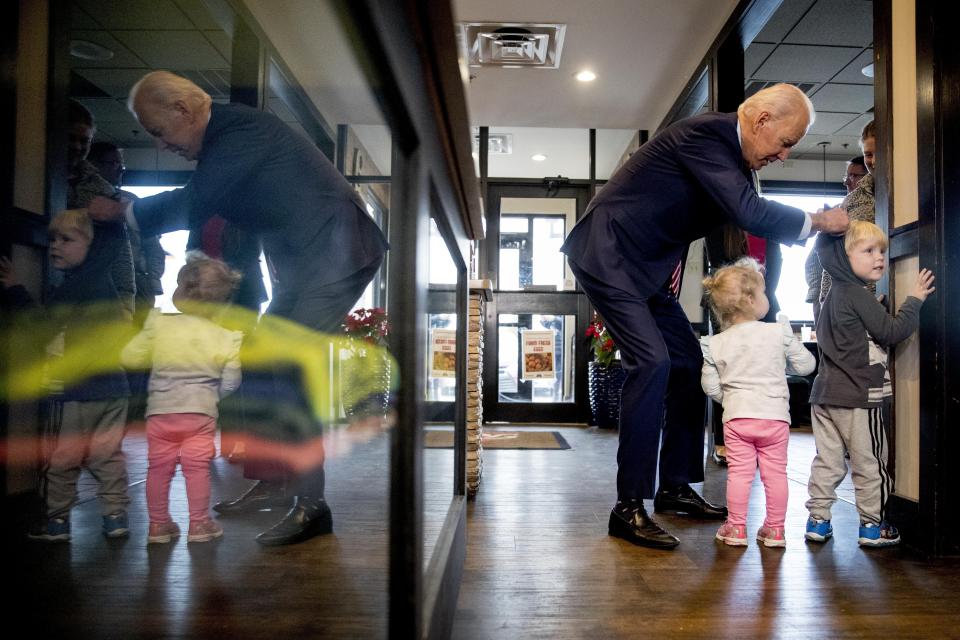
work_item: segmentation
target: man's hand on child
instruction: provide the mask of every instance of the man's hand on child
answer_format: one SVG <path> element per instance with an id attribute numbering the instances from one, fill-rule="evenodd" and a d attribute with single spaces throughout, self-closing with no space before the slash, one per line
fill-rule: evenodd
<path id="1" fill-rule="evenodd" d="M 935 277 L 929 269 L 922 269 L 919 273 L 915 287 L 911 295 L 923 301 L 932 293 L 936 290 L 933 284 Z"/>
<path id="2" fill-rule="evenodd" d="M 12 261 L 7 257 L 0 257 L 0 284 L 2 284 L 4 288 L 10 288 L 20 284 Z"/>
<path id="3" fill-rule="evenodd" d="M 111 222 L 123 220 L 128 202 L 120 202 L 101 196 L 95 196 L 88 205 L 88 213 L 91 219 L 100 222 Z"/>
<path id="4" fill-rule="evenodd" d="M 849 217 L 846 210 L 840 207 L 824 210 L 819 210 L 815 213 L 809 214 L 811 219 L 811 230 L 836 235 L 843 234 L 847 229 L 849 225 Z"/>

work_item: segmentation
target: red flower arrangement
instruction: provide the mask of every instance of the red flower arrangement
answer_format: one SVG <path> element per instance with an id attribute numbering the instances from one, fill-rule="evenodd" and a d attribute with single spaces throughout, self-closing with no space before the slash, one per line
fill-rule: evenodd
<path id="1" fill-rule="evenodd" d="M 386 338 L 390 332 L 390 326 L 385 308 L 360 308 L 353 311 L 347 316 L 342 326 L 345 332 L 349 338 L 359 340 L 369 344 L 383 346 L 386 342 Z"/>
<path id="2" fill-rule="evenodd" d="M 613 340 L 603 322 L 598 315 L 594 313 L 592 320 L 586 331 L 586 336 L 591 338 L 591 347 L 593 351 L 594 361 L 600 366 L 607 367 L 611 365 L 617 353 L 617 349 Z"/>

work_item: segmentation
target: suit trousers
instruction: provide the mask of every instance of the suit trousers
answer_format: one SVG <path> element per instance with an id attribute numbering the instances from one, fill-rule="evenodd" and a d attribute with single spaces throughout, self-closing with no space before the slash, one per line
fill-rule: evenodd
<path id="1" fill-rule="evenodd" d="M 380 267 L 381 260 L 338 282 L 312 287 L 307 285 L 278 292 L 266 312 L 294 321 L 322 333 L 338 333 L 340 326 Z M 268 397 L 274 405 L 288 409 L 294 406 L 300 415 L 310 420 L 310 405 L 299 371 L 293 367 L 276 367 L 272 371 L 250 372 L 245 368 L 241 390 L 244 404 L 251 405 Z M 325 490 L 325 474 L 322 459 L 309 471 L 295 475 L 282 461 L 262 459 L 258 454 L 253 440 L 247 454 L 252 459 L 244 464 L 244 476 L 251 479 L 293 483 L 291 489 L 298 495 L 322 498 Z M 318 438 L 322 433 L 322 425 L 317 424 L 310 432 Z"/>
<path id="2" fill-rule="evenodd" d="M 660 484 L 672 486 L 703 481 L 704 475 L 704 442 L 706 401 L 700 383 L 702 353 L 689 321 L 676 299 L 663 290 L 646 299 L 614 287 L 584 272 L 570 260 L 570 267 L 590 301 L 599 313 L 618 347 L 626 377 L 622 388 L 619 433 L 617 489 L 620 500 L 653 498 L 659 457 Z"/>

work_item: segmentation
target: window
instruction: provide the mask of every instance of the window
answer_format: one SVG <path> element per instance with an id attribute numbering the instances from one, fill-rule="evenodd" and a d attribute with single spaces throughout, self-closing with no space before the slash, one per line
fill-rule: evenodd
<path id="1" fill-rule="evenodd" d="M 792 321 L 813 322 L 813 306 L 805 301 L 808 288 L 806 282 L 804 265 L 816 238 L 810 237 L 804 245 L 780 245 L 783 260 L 779 282 L 776 291 L 776 296 L 781 309 Z M 841 199 L 839 196 L 784 195 L 764 195 L 765 198 L 810 212 L 826 207 L 835 207 Z"/>

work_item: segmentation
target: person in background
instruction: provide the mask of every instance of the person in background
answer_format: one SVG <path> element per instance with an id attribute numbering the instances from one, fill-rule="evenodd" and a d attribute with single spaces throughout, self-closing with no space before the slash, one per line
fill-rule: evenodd
<path id="1" fill-rule="evenodd" d="M 880 281 L 884 273 L 888 240 L 885 233 L 873 223 L 855 219 L 844 237 L 820 236 L 816 244 L 822 264 L 832 277 L 832 287 L 823 304 L 817 328 L 820 365 L 810 396 L 812 424 L 816 447 L 808 484 L 806 539 L 821 543 L 832 537 L 831 509 L 837 498 L 836 489 L 847 474 L 846 453 L 849 457 L 860 524 L 858 541 L 861 546 L 878 547 L 896 545 L 900 539 L 897 528 L 886 521 L 885 506 L 893 486 L 893 479 L 887 468 L 887 434 L 884 425 L 884 408 L 892 394 L 887 361 L 887 349 L 909 337 L 917 329 L 921 305 L 934 290 L 932 273 L 925 268 L 920 271 L 915 285 L 895 316 L 891 316 L 866 285 Z"/>
<path id="2" fill-rule="evenodd" d="M 743 546 L 747 544 L 746 525 L 750 490 L 758 465 L 766 496 L 766 518 L 757 533 L 757 541 L 767 547 L 785 547 L 784 525 L 788 495 L 788 483 L 786 471 L 790 421 L 789 398 L 786 374 L 808 375 L 816 368 L 816 360 L 794 335 L 790 325 L 763 321 L 769 310 L 764 281 L 758 263 L 748 257 L 733 265 L 722 268 L 702 282 L 713 312 L 720 319 L 721 333 L 700 339 L 704 359 L 701 382 L 705 395 L 723 404 L 723 419 L 728 465 L 727 490 L 728 517 L 715 536 L 727 545 Z"/>
<path id="3" fill-rule="evenodd" d="M 813 305 L 814 324 L 819 316 L 820 306 L 820 295 L 823 276 L 823 270 L 815 249 L 811 249 L 805 262 L 805 278 L 808 288 L 807 295 L 804 301 Z M 848 195 L 855 190 L 864 176 L 868 174 L 863 155 L 852 158 L 848 161 L 842 182 Z"/>
<path id="4" fill-rule="evenodd" d="M 28 534 L 30 538 L 52 542 L 69 541 L 71 537 L 70 512 L 77 499 L 77 484 L 82 468 L 86 467 L 97 481 L 97 495 L 101 506 L 103 534 L 111 538 L 128 536 L 128 479 L 122 441 L 126 430 L 129 391 L 126 377 L 119 363 L 120 344 L 112 344 L 113 329 L 129 324 L 129 317 L 125 312 L 107 268 L 124 236 L 116 233 L 94 244 L 94 227 L 85 210 L 67 210 L 54 217 L 49 226 L 51 264 L 64 274 L 62 282 L 51 291 L 43 310 L 44 316 L 31 324 L 30 337 L 37 340 L 37 351 L 45 350 L 59 365 L 51 361 L 50 399 L 52 403 L 49 428 L 53 449 L 44 466 L 41 494 L 44 510 L 43 517 L 32 526 Z M 35 304 L 20 282 L 9 258 L 0 258 L 0 276 L 6 301 L 14 309 L 25 311 Z M 98 337 L 94 357 L 89 342 L 91 334 Z M 100 225 L 96 232 L 118 225 L 114 223 Z"/>
<path id="5" fill-rule="evenodd" d="M 120 196 L 116 187 L 103 177 L 92 163 L 87 160 L 96 129 L 92 114 L 81 103 L 71 99 L 68 103 L 69 127 L 67 209 L 86 208 L 97 196 L 119 201 Z M 95 245 L 105 242 L 115 252 L 107 266 L 115 288 L 125 309 L 132 317 L 135 311 L 135 299 L 137 291 L 133 256 L 129 232 L 126 224 L 110 226 L 109 234 L 94 233 L 92 252 L 99 255 L 103 251 Z M 120 242 L 108 241 L 107 236 L 118 232 L 121 236 Z M 100 221 L 91 216 L 95 228 L 100 226 Z"/>
<path id="6" fill-rule="evenodd" d="M 154 308 L 156 297 L 163 293 L 161 281 L 165 268 L 166 254 L 157 235 L 145 236 L 131 230 L 130 239 L 135 275 L 136 296 L 134 301 L 135 309 L 134 315 L 138 326 L 142 326 L 148 313 Z M 124 200 L 135 201 L 139 198 L 134 194 L 121 188 L 125 169 L 122 151 L 114 144 L 102 141 L 91 144 L 87 159 Z"/>
<path id="7" fill-rule="evenodd" d="M 168 543 L 180 535 L 179 525 L 171 519 L 169 509 L 169 489 L 179 461 L 185 479 L 190 521 L 187 542 L 206 542 L 222 536 L 224 530 L 210 518 L 210 463 L 214 455 L 219 401 L 239 387 L 241 373 L 239 356 L 243 333 L 221 327 L 216 321 L 240 280 L 240 275 L 221 262 L 209 259 L 189 260 L 179 273 L 173 301 L 181 315 L 163 315 L 155 311 L 148 318 L 143 329 L 123 350 L 120 361 L 129 369 L 151 369 L 147 414 L 148 469 L 146 489 L 149 524 L 148 543 Z"/>
<path id="8" fill-rule="evenodd" d="M 855 188 L 847 194 L 841 206 L 846 209 L 851 220 L 858 220 L 873 223 L 875 219 L 875 187 L 873 173 L 875 166 L 876 142 L 876 123 L 872 120 L 862 128 L 860 143 L 867 174 L 860 177 Z M 831 284 L 831 275 L 825 268 L 822 272 L 822 278 L 819 298 L 821 307 L 830 290 Z M 876 290 L 876 282 L 870 282 L 868 287 L 874 294 Z"/>

